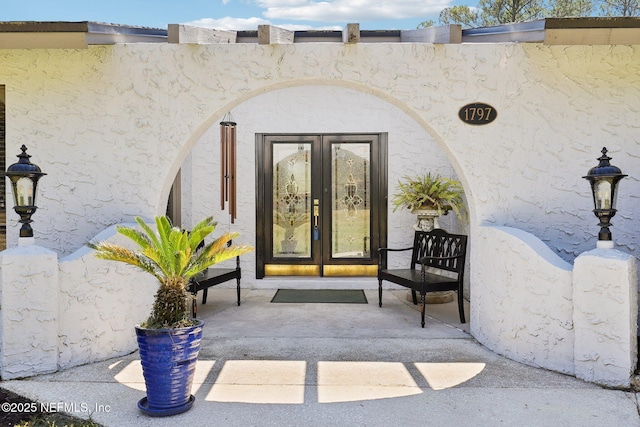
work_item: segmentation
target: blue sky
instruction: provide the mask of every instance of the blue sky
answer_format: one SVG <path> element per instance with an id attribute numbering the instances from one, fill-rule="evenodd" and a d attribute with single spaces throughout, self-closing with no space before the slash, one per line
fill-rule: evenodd
<path id="1" fill-rule="evenodd" d="M 97 0 L 0 0 L 0 21 L 91 21 L 161 28 L 166 28 L 168 24 L 182 23 L 220 29 L 240 30 L 257 29 L 258 25 L 271 24 L 294 30 L 317 29 L 341 29 L 348 23 L 360 23 L 360 29 L 415 29 L 420 22 L 429 19 L 436 21 L 439 13 L 443 8 L 456 4 L 476 5 L 477 1 L 467 2 L 460 0 Z"/>

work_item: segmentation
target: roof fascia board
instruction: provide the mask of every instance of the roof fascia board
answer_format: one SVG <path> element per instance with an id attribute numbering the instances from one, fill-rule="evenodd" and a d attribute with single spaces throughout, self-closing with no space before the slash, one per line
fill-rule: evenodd
<path id="1" fill-rule="evenodd" d="M 348 24 L 343 31 L 292 31 L 268 25 L 260 25 L 257 31 L 226 31 L 194 27 L 178 24 L 170 24 L 169 30 L 85 21 L 79 22 L 0 22 L 0 49 L 50 48 L 71 49 L 86 48 L 90 45 L 104 45 L 120 43 L 192 43 L 196 44 L 233 43 L 286 44 L 298 42 L 389 43 L 403 42 L 418 43 L 491 43 L 526 42 L 554 45 L 640 45 L 640 17 L 616 17 L 612 18 L 588 17 L 583 18 L 548 18 L 534 21 L 462 30 L 460 25 L 452 25 L 405 31 L 390 30 L 372 31 L 362 31 L 357 23 Z"/>
<path id="2" fill-rule="evenodd" d="M 86 33 L 80 32 L 0 32 L 0 49 L 85 49 L 88 47 Z"/>
<path id="3" fill-rule="evenodd" d="M 579 17 L 575 18 L 545 18 L 545 29 L 573 29 L 596 28 L 640 28 L 640 17 Z"/>
<path id="4" fill-rule="evenodd" d="M 108 45 L 128 43 L 167 43 L 167 37 L 157 36 L 136 35 L 118 34 L 103 34 L 87 33 L 86 35 L 87 45 Z"/>
<path id="5" fill-rule="evenodd" d="M 118 34 L 142 36 L 161 37 L 167 37 L 167 30 L 160 28 L 154 28 L 113 24 L 100 23 L 96 22 L 87 22 L 87 32 L 105 34 Z"/>
<path id="6" fill-rule="evenodd" d="M 167 30 L 163 29 L 100 23 L 94 22 L 87 22 L 87 44 L 92 45 L 108 45 L 120 43 L 163 43 L 167 42 Z"/>
<path id="7" fill-rule="evenodd" d="M 167 36 L 167 30 L 154 28 L 138 27 L 82 21 L 83 22 L 0 22 L 0 47 L 10 49 L 46 48 L 53 49 L 79 49 L 86 48 L 90 45 L 100 45 L 120 43 L 153 42 L 166 42 Z"/>
<path id="8" fill-rule="evenodd" d="M 511 42 L 543 42 L 545 37 L 545 20 L 534 21 L 479 28 L 466 29 L 462 30 L 462 43 L 488 43 Z"/>
<path id="9" fill-rule="evenodd" d="M 599 18 L 586 17 L 582 18 L 547 18 L 545 21 L 545 36 L 544 43 L 548 45 L 636 45 L 640 44 L 640 20 L 636 17 L 605 17 Z"/>
<path id="10" fill-rule="evenodd" d="M 572 28 L 570 29 L 546 29 L 544 43 L 546 45 L 640 45 L 640 28 Z"/>
<path id="11" fill-rule="evenodd" d="M 10 21 L 8 22 L 0 22 L 0 33 L 8 32 L 9 33 L 46 33 L 63 32 L 67 33 L 72 32 L 89 32 L 89 21 L 75 22 L 68 22 L 24 21 Z"/>
<path id="12" fill-rule="evenodd" d="M 445 26 L 431 27 L 414 30 L 401 31 L 400 40 L 402 42 L 416 42 L 440 44 L 458 44 L 462 42 L 462 27 L 458 24 L 454 24 Z"/>

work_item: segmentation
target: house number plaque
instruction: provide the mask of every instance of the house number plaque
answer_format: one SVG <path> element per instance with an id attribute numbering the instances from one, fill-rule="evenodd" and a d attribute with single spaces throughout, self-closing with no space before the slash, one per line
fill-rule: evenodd
<path id="1" fill-rule="evenodd" d="M 483 103 L 474 103 L 463 106 L 459 111 L 459 118 L 464 122 L 471 125 L 483 125 L 491 123 L 497 116 L 497 112 L 495 108 L 490 105 Z"/>

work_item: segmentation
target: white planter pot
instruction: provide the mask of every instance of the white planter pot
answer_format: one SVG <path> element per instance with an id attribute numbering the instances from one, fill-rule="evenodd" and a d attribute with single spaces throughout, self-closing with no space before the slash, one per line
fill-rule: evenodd
<path id="1" fill-rule="evenodd" d="M 417 223 L 413 226 L 414 230 L 419 231 L 430 231 L 436 228 L 440 228 L 438 223 L 438 219 L 441 214 L 440 211 L 432 209 L 415 209 L 410 212 L 417 215 Z"/>

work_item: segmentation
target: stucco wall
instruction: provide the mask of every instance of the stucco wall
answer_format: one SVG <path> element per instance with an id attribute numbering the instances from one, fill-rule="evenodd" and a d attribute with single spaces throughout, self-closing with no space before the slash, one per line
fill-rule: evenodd
<path id="1" fill-rule="evenodd" d="M 34 159 L 48 174 L 42 181 L 42 196 L 34 224 L 39 244 L 66 255 L 110 224 L 127 221 L 137 214 L 147 217 L 163 212 L 172 179 L 195 143 L 224 113 L 263 93 L 284 87 L 321 84 L 345 87 L 384 99 L 408 115 L 438 143 L 465 185 L 472 210 L 472 221 L 513 226 L 534 233 L 567 260 L 594 245 L 596 230 L 588 186 L 581 177 L 593 166 L 602 146 L 607 145 L 616 165 L 630 173 L 638 167 L 637 114 L 640 109 L 640 55 L 638 46 L 545 46 L 538 44 L 475 44 L 471 45 L 389 44 L 309 44 L 271 46 L 247 44 L 229 45 L 116 45 L 77 50 L 0 50 L 0 82 L 6 85 L 7 111 L 7 151 L 10 157 L 24 142 Z M 621 184 L 618 216 L 614 220 L 614 237 L 624 250 L 637 253 L 638 222 L 632 217 L 638 206 L 638 181 L 633 175 Z M 489 126 L 471 127 L 456 118 L 459 107 L 474 100 L 489 103 L 498 110 L 498 119 Z M 15 244 L 16 232 L 9 231 L 9 245 Z M 15 219 L 10 215 L 10 230 L 16 228 Z"/>
<path id="2" fill-rule="evenodd" d="M 253 192 L 253 132 L 336 131 L 390 132 L 390 189 L 406 168 L 418 171 L 429 150 L 437 146 L 437 165 L 453 169 L 464 183 L 470 208 L 472 321 L 473 332 L 500 351 L 566 373 L 569 338 L 565 326 L 570 297 L 566 286 L 553 286 L 556 275 L 568 274 L 562 266 L 529 275 L 530 262 L 544 252 L 542 242 L 567 262 L 595 245 L 596 225 L 588 183 L 581 178 L 595 164 L 601 148 L 606 145 L 615 165 L 631 175 L 622 182 L 613 235 L 620 248 L 637 256 L 640 224 L 633 216 L 640 206 L 636 172 L 640 165 L 640 145 L 637 140 L 640 105 L 640 46 L 546 46 L 538 44 L 306 44 L 288 45 L 116 45 L 77 50 L 0 50 L 0 84 L 6 86 L 7 152 L 18 154 L 20 145 L 26 144 L 33 159 L 48 175 L 40 181 L 41 195 L 33 222 L 37 243 L 62 255 L 72 254 L 87 240 L 114 223 L 129 222 L 135 214 L 148 219 L 164 212 L 173 177 L 192 151 L 189 170 L 192 213 L 205 212 L 216 200 L 217 172 L 211 151 L 218 121 L 229 110 L 239 122 L 241 156 L 248 161 L 239 165 L 241 194 Z M 68 300 L 95 307 L 139 297 L 127 284 L 91 280 L 89 286 L 100 288 L 95 303 L 85 284 L 61 267 L 61 288 Z M 501 329 L 514 313 L 491 309 L 494 302 L 527 296 L 536 300 L 529 305 L 532 324 L 519 331 Z M 457 118 L 458 109 L 469 102 L 485 102 L 497 108 L 498 119 L 488 126 L 468 126 Z M 242 205 L 238 223 L 230 228 L 242 231 L 247 242 L 253 240 L 254 208 L 248 201 Z M 527 234 L 497 233 L 498 241 L 483 233 L 483 226 L 510 226 L 533 234 L 541 243 L 521 245 Z M 81 252 L 68 258 L 70 271 L 102 271 Z M 95 329 L 93 337 L 115 353 L 129 346 L 125 333 L 113 341 Z M 100 323 L 107 314 L 99 311 L 89 319 L 76 312 L 69 323 Z M 16 218 L 9 213 L 8 244 L 14 246 L 18 235 Z M 405 212 L 390 213 L 389 224 L 412 223 Z M 501 246 L 501 258 L 477 250 Z M 498 277 L 482 275 L 495 264 L 503 273 Z M 407 131 L 394 130 L 395 118 L 407 125 Z M 389 240 L 400 241 L 403 232 L 393 229 Z M 328 119 L 327 126 L 311 118 L 319 113 Z M 527 289 L 513 278 L 521 276 L 532 284 Z M 81 335 L 67 341 L 83 346 Z M 202 168 L 215 168 L 202 180 Z M 245 259 L 244 269 L 251 271 L 254 265 Z M 284 123 L 295 112 L 299 121 Z M 550 353 L 549 346 L 559 348 L 560 355 Z M 330 115 L 323 108 L 338 108 Z"/>

